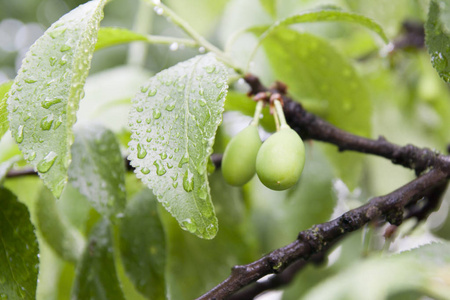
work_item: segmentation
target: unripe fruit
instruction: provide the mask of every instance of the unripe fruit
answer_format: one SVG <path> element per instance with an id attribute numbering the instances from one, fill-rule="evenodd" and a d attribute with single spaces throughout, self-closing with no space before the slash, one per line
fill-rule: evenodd
<path id="1" fill-rule="evenodd" d="M 303 169 L 305 160 L 305 151 L 303 142 L 297 133 L 289 127 L 285 127 L 268 138 L 261 147 L 256 160 L 256 171 L 259 178 L 264 185 L 269 188 L 275 190 L 284 190 L 290 188 L 298 181 Z"/>
<path id="2" fill-rule="evenodd" d="M 222 173 L 227 183 L 236 186 L 241 186 L 248 182 L 255 174 L 256 157 L 262 143 L 259 135 L 257 126 L 253 125 L 250 125 L 240 132 L 230 141 L 225 150 L 222 160 Z"/>

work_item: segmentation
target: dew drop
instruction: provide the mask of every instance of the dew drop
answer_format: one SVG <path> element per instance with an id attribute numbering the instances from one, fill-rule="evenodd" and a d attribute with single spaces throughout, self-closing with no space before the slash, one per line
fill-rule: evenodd
<path id="1" fill-rule="evenodd" d="M 175 42 L 173 43 L 169 46 L 169 49 L 172 51 L 177 51 L 179 48 L 179 44 L 176 42 Z"/>
<path id="2" fill-rule="evenodd" d="M 146 118 L 146 120 L 145 120 L 147 124 L 150 124 L 151 122 L 151 118 Z M 146 131 L 149 132 L 151 132 L 151 128 L 150 131 Z"/>
<path id="3" fill-rule="evenodd" d="M 150 143 L 153 139 L 149 137 L 145 140 L 149 143 Z"/>
<path id="4" fill-rule="evenodd" d="M 179 83 L 177 86 L 177 91 L 181 92 L 184 91 L 185 87 L 185 84 L 183 83 Z"/>
<path id="5" fill-rule="evenodd" d="M 41 119 L 40 126 L 42 130 L 50 130 L 53 123 L 53 114 L 51 114 L 46 116 Z"/>
<path id="6" fill-rule="evenodd" d="M 147 152 L 143 146 L 139 143 L 137 145 L 137 157 L 140 159 L 142 159 L 146 157 L 147 153 Z"/>
<path id="7" fill-rule="evenodd" d="M 154 161 L 153 165 L 155 165 L 157 169 L 158 170 L 156 172 L 158 176 L 161 176 L 165 174 L 166 172 L 166 170 L 163 165 L 161 161 Z"/>
<path id="8" fill-rule="evenodd" d="M 198 191 L 198 195 L 200 199 L 205 200 L 207 197 L 208 193 L 206 185 L 204 184 Z"/>
<path id="9" fill-rule="evenodd" d="M 145 175 L 150 173 L 150 169 L 146 167 L 145 167 L 141 169 L 141 173 L 144 174 L 145 174 Z"/>
<path id="10" fill-rule="evenodd" d="M 206 49 L 202 46 L 203 47 L 199 47 L 198 51 L 201 53 L 205 53 Z"/>
<path id="11" fill-rule="evenodd" d="M 157 109 L 156 108 L 153 112 L 153 118 L 155 119 L 159 119 L 161 116 L 161 112 Z"/>
<path id="12" fill-rule="evenodd" d="M 27 160 L 29 161 L 33 161 L 36 157 L 36 153 L 37 152 L 33 151 L 28 155 Z"/>
<path id="13" fill-rule="evenodd" d="M 52 39 L 54 39 L 61 35 L 62 34 L 66 31 L 66 28 L 61 28 L 63 29 L 56 29 L 50 32 L 49 34 Z"/>
<path id="14" fill-rule="evenodd" d="M 213 65 L 209 66 L 208 65 L 205 69 L 207 73 L 212 73 L 215 71 L 216 67 Z"/>
<path id="15" fill-rule="evenodd" d="M 168 111 L 173 111 L 174 107 L 175 109 L 175 104 L 171 104 L 167 105 L 165 109 Z"/>
<path id="16" fill-rule="evenodd" d="M 206 106 L 206 104 L 207 104 L 205 99 L 200 99 L 199 101 L 199 105 L 202 107 Z"/>
<path id="17" fill-rule="evenodd" d="M 177 173 L 173 176 L 171 176 L 171 179 L 174 181 L 176 181 L 178 177 L 178 173 Z"/>
<path id="18" fill-rule="evenodd" d="M 160 156 L 162 160 L 165 160 L 167 157 L 167 153 L 163 152 L 164 153 L 160 153 Z"/>
<path id="19" fill-rule="evenodd" d="M 157 15 L 162 15 L 164 13 L 164 9 L 160 7 L 156 6 L 155 5 L 154 10 Z"/>
<path id="20" fill-rule="evenodd" d="M 55 57 L 50 57 L 49 60 L 50 65 L 53 66 L 56 64 L 57 60 L 57 58 Z"/>
<path id="21" fill-rule="evenodd" d="M 68 45 L 64 45 L 62 46 L 61 46 L 60 50 L 61 52 L 65 52 L 71 50 L 72 48 L 72 47 Z"/>
<path id="22" fill-rule="evenodd" d="M 53 125 L 53 127 L 55 130 L 62 124 L 63 120 L 63 117 L 61 116 L 60 115 L 57 121 L 56 119 Z"/>
<path id="23" fill-rule="evenodd" d="M 22 142 L 24 138 L 24 134 L 23 129 L 24 131 L 24 126 L 22 125 L 20 125 L 17 130 L 17 134 L 15 138 L 15 139 L 17 143 L 22 143 Z"/>
<path id="24" fill-rule="evenodd" d="M 40 173 L 44 173 L 48 172 L 53 165 L 58 155 L 55 152 L 51 151 L 38 163 L 37 168 L 37 169 Z"/>
<path id="25" fill-rule="evenodd" d="M 172 186 L 175 188 L 177 188 L 178 184 L 178 182 L 174 182 L 173 184 L 172 182 Z"/>
<path id="26" fill-rule="evenodd" d="M 66 64 L 67 63 L 67 59 L 66 54 L 65 56 L 64 54 L 59 62 L 60 66 L 62 66 Z"/>
<path id="27" fill-rule="evenodd" d="M 35 83 L 37 80 L 30 78 L 26 79 L 24 81 L 29 84 Z"/>
<path id="28" fill-rule="evenodd" d="M 168 169 L 172 169 L 173 167 L 173 165 L 169 163 L 167 163 L 167 165 Z"/>
<path id="29" fill-rule="evenodd" d="M 143 110 L 144 109 L 140 106 L 136 108 L 137 113 L 138 112 L 142 112 Z"/>
<path id="30" fill-rule="evenodd" d="M 188 170 L 187 169 L 183 177 L 183 187 L 186 192 L 191 192 L 194 188 L 194 177 L 192 173 Z"/>
<path id="31" fill-rule="evenodd" d="M 440 52 L 436 52 L 431 55 L 431 61 L 434 66 L 438 71 L 442 71 L 447 67 L 448 63 L 447 58 Z"/>
<path id="32" fill-rule="evenodd" d="M 143 87 L 145 86 L 141 87 L 141 91 L 142 93 L 146 93 L 148 91 L 148 87 Z"/>
<path id="33" fill-rule="evenodd" d="M 180 161 L 178 165 L 179 169 L 180 168 L 185 164 L 189 162 L 189 154 L 186 152 Z M 176 148 L 175 150 L 177 150 Z"/>
<path id="34" fill-rule="evenodd" d="M 181 226 L 184 228 L 188 231 L 192 233 L 193 233 L 197 230 L 197 226 L 189 217 L 181 222 Z"/>

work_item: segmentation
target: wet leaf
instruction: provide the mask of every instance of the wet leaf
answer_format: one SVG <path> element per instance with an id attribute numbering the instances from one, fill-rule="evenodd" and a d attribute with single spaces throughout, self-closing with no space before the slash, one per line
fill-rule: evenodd
<path id="1" fill-rule="evenodd" d="M 2 137 L 9 128 L 7 104 L 8 93 L 12 85 L 13 81 L 10 81 L 0 84 L 0 138 Z"/>
<path id="2" fill-rule="evenodd" d="M 432 0 L 430 3 L 428 18 L 425 27 L 426 45 L 431 58 L 431 62 L 441 78 L 446 82 L 450 82 L 450 25 L 448 20 L 450 3 L 448 0 Z"/>
<path id="3" fill-rule="evenodd" d="M 30 220 L 30 215 L 26 206 L 18 201 L 16 196 L 6 189 L 0 188 L 0 270 L 0 299 L 24 299 L 35 300 L 37 279 L 39 268 L 39 257 L 38 259 L 39 248 L 33 225 Z"/>
<path id="4" fill-rule="evenodd" d="M 155 75 L 141 90 L 132 101 L 129 121 L 133 139 L 129 143 L 131 153 L 129 157 L 137 175 L 154 193 L 167 210 L 176 218 L 182 228 L 203 238 L 212 239 L 217 233 L 217 221 L 211 201 L 207 176 L 207 163 L 212 150 L 215 134 L 222 117 L 223 107 L 227 89 L 227 72 L 222 63 L 218 62 L 212 54 L 198 56 L 178 64 Z"/>
<path id="5" fill-rule="evenodd" d="M 123 264 L 126 272 L 138 290 L 149 299 L 166 299 L 165 282 L 166 249 L 165 244 L 165 234 L 157 210 L 157 200 L 150 190 L 144 189 L 129 202 L 120 226 L 120 245 Z"/>
<path id="6" fill-rule="evenodd" d="M 100 125 L 91 124 L 91 125 L 77 127 L 75 131 L 75 139 L 72 148 L 72 163 L 69 169 L 69 177 L 70 183 L 84 195 L 95 209 L 104 216 L 115 219 L 118 214 L 123 212 L 125 205 L 125 168 L 119 145 L 115 137 L 114 133 Z"/>
<path id="7" fill-rule="evenodd" d="M 30 49 L 25 58 L 12 87 L 8 101 L 9 120 L 12 134 L 18 144 L 26 159 L 36 168 L 44 182 L 52 191 L 55 196 L 59 197 L 67 180 L 67 171 L 70 161 L 70 147 L 73 140 L 72 127 L 76 119 L 76 113 L 80 99 L 84 97 L 83 86 L 87 76 L 96 40 L 99 23 L 103 16 L 103 10 L 106 0 L 94 0 L 78 7 L 62 17 L 49 28 L 35 43 Z"/>
<path id="8" fill-rule="evenodd" d="M 76 273 L 71 299 L 121 300 L 125 299 L 118 280 L 115 265 L 114 256 L 113 243 L 110 225 L 108 219 L 102 219 L 93 229 L 86 247 L 80 262 L 78 263 Z"/>

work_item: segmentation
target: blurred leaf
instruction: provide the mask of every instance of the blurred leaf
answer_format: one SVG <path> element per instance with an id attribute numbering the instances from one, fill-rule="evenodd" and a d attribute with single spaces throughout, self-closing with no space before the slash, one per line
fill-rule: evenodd
<path id="1" fill-rule="evenodd" d="M 108 219 L 102 219 L 93 229 L 81 260 L 77 266 L 75 281 L 73 286 L 71 299 L 77 299 L 82 300 L 86 299 L 107 300 L 125 300 L 118 280 L 115 266 L 113 244 L 110 225 Z"/>
<path id="2" fill-rule="evenodd" d="M 167 257 L 166 279 L 168 283 L 168 293 L 172 299 L 182 300 L 195 299 L 219 283 L 230 274 L 231 267 L 237 264 L 248 263 L 257 258 L 259 254 L 255 252 L 254 234 L 249 225 L 246 209 L 242 197 L 242 191 L 238 188 L 232 187 L 226 184 L 220 172 L 216 171 L 210 178 L 211 192 L 219 220 L 220 230 L 214 240 L 201 240 L 182 230 L 166 211 L 160 207 L 159 212 L 166 231 L 168 252 Z"/>
<path id="3" fill-rule="evenodd" d="M 20 155 L 16 155 L 4 162 L 0 163 L 0 185 L 3 185 L 3 183 L 9 171 L 11 170 L 15 163 L 16 163 L 22 159 Z"/>
<path id="4" fill-rule="evenodd" d="M 86 223 L 91 207 L 88 201 L 85 196 L 80 193 L 78 189 L 75 188 L 69 183 L 66 187 L 61 197 L 56 204 L 61 213 L 71 226 L 75 227 L 79 231 L 84 233 L 86 228 Z"/>
<path id="5" fill-rule="evenodd" d="M 287 84 L 290 92 L 297 101 L 301 102 L 303 98 L 312 99 L 327 103 L 328 113 L 324 118 L 339 128 L 364 137 L 371 136 L 371 105 L 367 89 L 352 65 L 333 48 L 328 42 L 309 34 L 301 33 L 285 28 L 280 28 L 265 39 L 263 45 L 273 69 L 277 79 Z M 328 157 L 335 167 L 337 175 L 352 189 L 357 185 L 361 169 L 362 157 L 352 153 L 339 154 L 337 150 L 327 150 Z"/>
<path id="6" fill-rule="evenodd" d="M 428 245 L 389 257 L 373 257 L 350 267 L 325 281 L 310 292 L 303 298 L 308 300 L 315 299 L 343 299 L 347 300 L 358 299 L 376 300 L 381 299 L 386 299 L 390 295 L 405 291 L 417 291 L 431 297 L 446 299 L 450 296 L 449 282 L 450 264 L 449 256 L 450 244 L 436 244 Z"/>
<path id="7" fill-rule="evenodd" d="M 39 261 L 38 257 L 39 249 L 38 243 L 34 231 L 34 227 L 30 221 L 30 215 L 26 206 L 22 203 L 18 202 L 16 196 L 6 189 L 0 187 L 0 244 L 0 299 L 26 299 L 35 300 L 37 279 L 39 268 Z"/>
<path id="8" fill-rule="evenodd" d="M 13 81 L 10 81 L 0 84 L 0 138 L 2 137 L 9 128 L 7 104 L 8 93 L 13 83 Z"/>
<path id="9" fill-rule="evenodd" d="M 277 4 L 278 0 L 260 0 L 260 2 L 264 9 L 274 18 L 276 18 L 277 14 Z"/>
<path id="10" fill-rule="evenodd" d="M 166 299 L 164 273 L 166 261 L 166 256 L 165 237 L 163 228 L 157 212 L 157 201 L 155 196 L 148 189 L 144 189 L 129 202 L 120 226 L 120 244 L 122 259 L 126 272 L 133 282 L 137 289 L 149 299 Z"/>
<path id="11" fill-rule="evenodd" d="M 62 215 L 58 208 L 54 197 L 47 188 L 43 187 L 38 197 L 36 204 L 36 215 L 37 223 L 36 223 L 40 233 L 47 243 L 59 256 L 65 260 L 73 262 L 77 262 L 83 251 L 85 245 L 85 241 L 82 235 L 68 223 L 64 215 Z"/>
<path id="12" fill-rule="evenodd" d="M 450 34 L 448 17 L 444 22 L 445 16 L 449 16 L 450 12 L 450 0 L 432 0 L 430 3 L 428 19 L 425 25 L 426 44 L 431 57 L 431 62 L 441 78 L 446 82 L 450 82 L 450 66 L 449 62 L 450 58 Z"/>
<path id="13" fill-rule="evenodd" d="M 125 168 L 123 158 L 117 141 L 114 134 L 110 131 L 102 126 L 96 125 L 89 125 L 75 129 L 75 139 L 72 149 L 73 160 L 69 170 L 69 178 L 72 185 L 79 190 L 81 194 L 85 196 L 94 208 L 102 215 L 111 218 L 116 218 L 117 214 L 122 213 L 125 207 Z"/>
<path id="14" fill-rule="evenodd" d="M 19 146 L 25 157 L 37 170 L 47 186 L 51 189 L 55 196 L 59 197 L 67 180 L 67 171 L 70 161 L 70 148 L 73 139 L 72 132 L 72 127 L 76 119 L 76 112 L 79 100 L 84 97 L 83 86 L 88 73 L 96 39 L 99 23 L 103 16 L 103 10 L 106 0 L 93 0 L 75 9 L 62 17 L 49 28 L 42 37 L 38 39 L 30 49 L 25 58 L 12 87 L 8 101 L 8 109 L 12 134 Z"/>
<path id="15" fill-rule="evenodd" d="M 162 204 L 178 221 L 182 228 L 202 238 L 212 239 L 216 234 L 218 229 L 213 206 L 212 206 L 206 169 L 217 128 L 222 119 L 223 105 L 227 91 L 227 72 L 223 64 L 217 61 L 212 54 L 197 56 L 154 75 L 141 89 L 134 99 L 130 115 L 130 124 L 132 135 L 129 158 L 137 176 L 152 190 Z"/>
<path id="16" fill-rule="evenodd" d="M 258 239 L 262 245 L 261 253 L 266 253 L 289 243 L 293 241 L 301 230 L 305 230 L 313 225 L 327 221 L 332 214 L 335 203 L 332 187 L 332 171 L 319 149 L 306 144 L 306 158 L 305 167 L 301 176 L 299 183 L 292 188 L 284 192 L 273 191 L 263 186 L 257 178 L 253 180 L 248 192 L 250 197 L 252 210 L 251 211 L 254 225 L 258 232 Z"/>
<path id="17" fill-rule="evenodd" d="M 146 41 L 148 40 L 146 36 L 136 32 L 123 28 L 107 27 L 103 27 L 99 29 L 98 36 L 98 40 L 95 46 L 95 51 L 108 47 L 120 44 L 127 43 L 135 41 Z"/>

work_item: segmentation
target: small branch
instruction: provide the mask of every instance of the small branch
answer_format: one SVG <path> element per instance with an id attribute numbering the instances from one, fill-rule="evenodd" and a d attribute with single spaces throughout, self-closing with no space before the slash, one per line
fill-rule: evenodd
<path id="1" fill-rule="evenodd" d="M 313 114 L 306 111 L 299 103 L 295 102 L 281 91 L 277 90 L 277 86 L 271 89 L 267 88 L 261 84 L 258 78 L 252 75 L 248 75 L 244 78 L 251 88 L 251 94 L 256 94 L 262 92 L 277 92 L 282 95 L 284 103 L 284 111 L 287 122 L 303 139 L 311 139 L 326 142 L 336 145 L 340 151 L 354 151 L 381 156 L 391 160 L 394 164 L 398 164 L 414 170 L 419 174 L 432 167 L 438 167 L 446 170 L 450 174 L 450 157 L 438 153 L 428 148 L 420 148 L 413 145 L 400 146 L 389 142 L 382 136 L 375 140 L 355 135 L 340 129 Z"/>
<path id="2" fill-rule="evenodd" d="M 356 230 L 373 220 L 383 219 L 395 225 L 399 225 L 403 219 L 403 208 L 409 203 L 423 197 L 431 190 L 447 181 L 448 173 L 444 173 L 439 169 L 434 169 L 387 195 L 374 198 L 364 205 L 348 212 L 334 220 L 314 226 L 308 230 L 300 232 L 297 240 L 286 246 L 278 249 L 252 263 L 233 267 L 231 275 L 221 283 L 198 299 L 199 300 L 213 299 L 217 300 L 224 299 L 244 287 L 266 275 L 283 271 L 290 265 L 299 259 L 308 260 L 313 255 L 320 252 L 331 243 L 351 232 Z"/>

